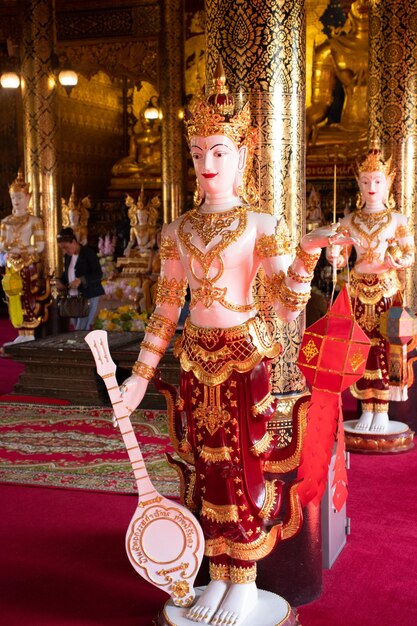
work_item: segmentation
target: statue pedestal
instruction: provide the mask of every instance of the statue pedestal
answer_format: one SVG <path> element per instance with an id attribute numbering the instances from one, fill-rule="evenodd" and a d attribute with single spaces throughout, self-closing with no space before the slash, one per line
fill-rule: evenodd
<path id="1" fill-rule="evenodd" d="M 397 421 L 389 420 L 388 428 L 387 432 L 381 433 L 375 433 L 371 431 L 363 432 L 355 430 L 355 426 L 359 420 L 344 421 L 345 439 L 346 449 L 351 452 L 366 453 L 376 453 L 380 454 L 406 452 L 414 447 L 413 439 L 414 433 L 407 424 Z"/>
<path id="2" fill-rule="evenodd" d="M 241 624 L 241 626 L 295 626 L 299 624 L 297 614 L 283 598 L 275 594 L 263 590 L 259 590 L 259 599 L 254 609 Z M 176 607 L 170 599 L 165 605 L 163 612 L 156 622 L 157 626 L 190 626 L 196 622 L 186 618 L 185 616 L 189 609 L 181 607 Z M 203 587 L 196 588 L 197 599 L 204 589 Z"/>

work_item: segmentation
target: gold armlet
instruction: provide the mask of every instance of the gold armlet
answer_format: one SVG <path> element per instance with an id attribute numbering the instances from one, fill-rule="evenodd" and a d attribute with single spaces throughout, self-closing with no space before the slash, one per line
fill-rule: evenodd
<path id="1" fill-rule="evenodd" d="M 401 239 L 407 237 L 411 237 L 415 236 L 410 226 L 408 224 L 406 225 L 402 225 L 398 226 L 395 232 L 395 236 L 397 239 Z"/>
<path id="2" fill-rule="evenodd" d="M 287 271 L 287 275 L 296 282 L 303 283 L 310 283 L 314 276 L 314 273 L 312 273 L 307 276 L 303 276 L 297 273 L 293 270 L 292 266 L 290 266 Z"/>
<path id="3" fill-rule="evenodd" d="M 160 257 L 161 261 L 168 260 L 179 260 L 180 258 L 175 240 L 170 237 L 162 237 L 160 247 Z"/>
<path id="4" fill-rule="evenodd" d="M 156 305 L 164 304 L 173 305 L 180 307 L 184 304 L 187 286 L 187 281 L 183 280 L 177 281 L 175 278 L 171 279 L 164 277 L 159 277 L 157 284 L 157 291 L 155 301 Z"/>
<path id="5" fill-rule="evenodd" d="M 159 337 L 169 342 L 175 332 L 177 326 L 176 323 L 165 317 L 154 312 L 151 316 L 145 330 L 149 333 Z"/>
<path id="6" fill-rule="evenodd" d="M 140 346 L 141 349 L 144 349 L 148 351 L 161 357 L 163 357 L 165 352 L 165 350 L 155 344 L 145 341 L 143 341 Z"/>
<path id="7" fill-rule="evenodd" d="M 296 252 L 296 256 L 303 264 L 305 268 L 308 273 L 313 273 L 316 265 L 320 257 L 320 253 L 318 254 L 311 254 L 307 252 L 302 248 L 300 244 L 298 244 Z"/>
<path id="8" fill-rule="evenodd" d="M 278 291 L 277 296 L 281 303 L 288 309 L 292 311 L 300 311 L 304 309 L 310 297 L 310 291 L 300 293 L 290 289 L 283 280 L 280 287 Z"/>
<path id="9" fill-rule="evenodd" d="M 140 361 L 136 361 L 132 368 L 132 374 L 135 374 L 149 381 L 151 380 L 155 373 L 156 368 L 148 365 Z"/>

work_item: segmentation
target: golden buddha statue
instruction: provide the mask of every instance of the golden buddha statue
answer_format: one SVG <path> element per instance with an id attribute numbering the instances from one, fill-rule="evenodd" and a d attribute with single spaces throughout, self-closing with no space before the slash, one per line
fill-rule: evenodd
<path id="1" fill-rule="evenodd" d="M 336 158 L 345 157 L 355 158 L 363 153 L 367 137 L 367 95 L 369 8 L 366 0 L 355 0 L 351 6 L 346 23 L 337 34 L 317 46 L 314 51 L 312 85 L 312 101 L 306 111 L 307 157 L 314 160 L 321 156 Z M 339 123 L 330 123 L 327 116 L 334 101 L 334 92 L 338 80 L 341 84 L 344 94 L 344 99 Z"/>
<path id="2" fill-rule="evenodd" d="M 91 208 L 91 197 L 87 196 L 81 200 L 76 205 L 74 184 L 73 183 L 70 197 L 67 202 L 64 198 L 61 198 L 62 220 L 62 224 L 64 228 L 71 227 L 78 242 L 83 245 L 87 245 L 87 226 L 89 218 L 89 213 L 88 209 Z"/>
<path id="3" fill-rule="evenodd" d="M 116 162 L 111 171 L 112 179 L 112 186 L 120 186 L 121 183 L 138 181 L 144 179 L 158 179 L 161 175 L 161 144 L 160 125 L 158 120 L 147 120 L 142 112 L 139 124 L 135 127 L 130 139 L 129 150 L 129 154 Z"/>

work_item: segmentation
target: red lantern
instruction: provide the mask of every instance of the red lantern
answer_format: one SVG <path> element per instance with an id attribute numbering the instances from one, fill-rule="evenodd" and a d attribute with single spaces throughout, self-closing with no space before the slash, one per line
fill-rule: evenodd
<path id="1" fill-rule="evenodd" d="M 308 414 L 308 421 L 298 474 L 298 478 L 303 478 L 298 491 L 303 506 L 309 502 L 319 503 L 325 488 L 328 467 L 336 434 L 338 443 L 335 472 L 333 501 L 337 510 L 341 509 L 347 497 L 347 483 L 344 456 L 343 420 L 341 408 L 341 392 L 358 380 L 363 376 L 370 347 L 370 340 L 354 319 L 349 294 L 345 286 L 326 315 L 307 329 L 304 334 L 297 363 L 312 388 L 312 394 Z"/>

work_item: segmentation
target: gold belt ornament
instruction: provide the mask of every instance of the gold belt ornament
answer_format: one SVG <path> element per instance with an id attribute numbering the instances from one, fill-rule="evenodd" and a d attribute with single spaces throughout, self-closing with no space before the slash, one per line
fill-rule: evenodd
<path id="1" fill-rule="evenodd" d="M 361 274 L 353 270 L 351 273 L 350 284 L 350 296 L 353 298 L 358 297 L 359 301 L 365 304 L 374 305 L 383 297 L 388 298 L 393 297 L 400 289 L 401 285 L 396 270 L 393 269 L 380 274 Z"/>

